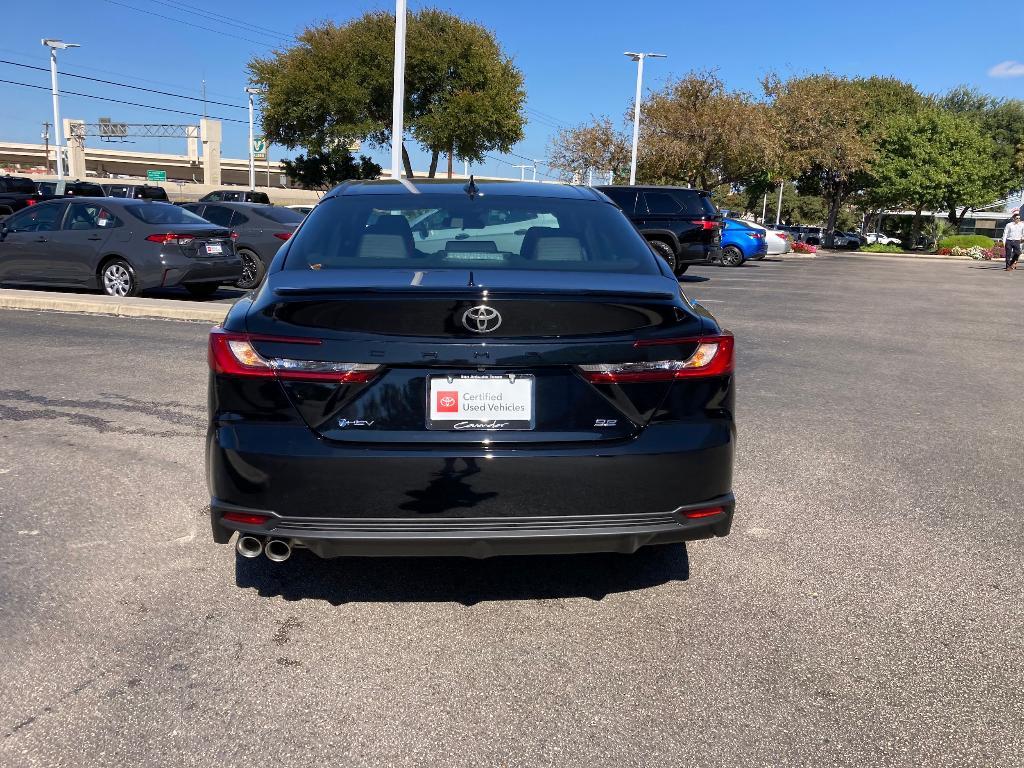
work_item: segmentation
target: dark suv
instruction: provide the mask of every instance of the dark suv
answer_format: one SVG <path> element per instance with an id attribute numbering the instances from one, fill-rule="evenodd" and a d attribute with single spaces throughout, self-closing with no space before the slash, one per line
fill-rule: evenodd
<path id="1" fill-rule="evenodd" d="M 269 196 L 265 193 L 252 190 L 231 190 L 224 189 L 211 192 L 201 198 L 198 202 L 240 202 L 264 204 L 272 204 Z"/>
<path id="2" fill-rule="evenodd" d="M 44 199 L 49 199 L 71 197 L 106 197 L 104 191 L 100 185 L 93 182 L 76 180 L 63 180 L 59 181 L 36 181 L 35 185 L 40 196 Z"/>
<path id="3" fill-rule="evenodd" d="M 655 251 L 666 260 L 676 275 L 684 273 L 691 264 L 715 263 L 721 260 L 722 216 L 712 201 L 708 192 L 689 188 L 653 186 L 602 186 L 597 188 L 619 205 Z"/>
<path id="4" fill-rule="evenodd" d="M 101 186 L 106 196 L 120 198 L 151 200 L 169 202 L 169 198 L 165 189 L 157 185 L 108 183 Z"/>
<path id="5" fill-rule="evenodd" d="M 26 177 L 6 176 L 0 176 L 0 220 L 30 205 L 34 205 L 40 198 L 32 179 Z"/>

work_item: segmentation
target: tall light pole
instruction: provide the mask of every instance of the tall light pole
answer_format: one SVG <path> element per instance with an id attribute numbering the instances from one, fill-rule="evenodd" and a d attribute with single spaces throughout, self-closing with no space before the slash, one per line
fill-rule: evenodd
<path id="1" fill-rule="evenodd" d="M 624 52 L 626 56 L 638 63 L 635 99 L 630 175 L 630 185 L 636 185 L 636 174 L 638 147 L 638 139 L 640 119 L 644 58 L 666 58 L 666 54 L 650 53 Z"/>
<path id="2" fill-rule="evenodd" d="M 63 142 L 62 135 L 62 125 L 60 119 L 59 98 L 56 51 L 80 47 L 78 44 L 68 43 L 54 39 L 42 39 L 41 44 L 50 49 L 51 86 L 54 118 L 54 140 L 57 174 L 59 181 L 64 179 L 64 171 L 62 151 Z"/>
<path id="3" fill-rule="evenodd" d="M 775 221 L 776 227 L 780 224 L 782 199 L 785 181 L 780 181 L 779 189 L 777 206 L 776 217 Z"/>
<path id="4" fill-rule="evenodd" d="M 407 6 L 406 0 L 396 0 L 395 46 L 393 94 L 392 140 L 391 153 L 391 176 L 395 179 L 400 179 L 402 170 L 402 148 L 404 128 L 405 58 L 406 40 Z"/>
<path id="5" fill-rule="evenodd" d="M 250 189 L 254 189 L 256 184 L 255 165 L 254 136 L 254 96 L 260 93 L 260 89 L 253 87 L 246 87 L 245 91 L 248 95 L 249 129 L 249 183 Z"/>

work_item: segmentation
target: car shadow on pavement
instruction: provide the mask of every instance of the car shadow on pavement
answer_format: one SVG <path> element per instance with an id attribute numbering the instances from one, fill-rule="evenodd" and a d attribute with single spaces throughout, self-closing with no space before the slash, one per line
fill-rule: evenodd
<path id="1" fill-rule="evenodd" d="M 685 274 L 678 276 L 679 282 L 684 283 L 690 283 L 705 282 L 712 279 L 706 276 Z"/>
<path id="2" fill-rule="evenodd" d="M 263 557 L 248 559 L 236 555 L 236 586 L 255 589 L 262 597 L 281 597 L 287 600 L 323 600 L 335 605 L 353 602 L 457 602 L 467 606 L 489 601 L 553 599 L 584 597 L 599 601 L 609 594 L 643 589 L 689 578 L 689 561 L 685 543 L 643 548 L 634 554 L 591 554 L 529 557 L 511 556 L 477 560 L 465 558 L 352 558 L 321 559 L 306 550 L 297 550 L 286 563 L 274 563 Z"/>

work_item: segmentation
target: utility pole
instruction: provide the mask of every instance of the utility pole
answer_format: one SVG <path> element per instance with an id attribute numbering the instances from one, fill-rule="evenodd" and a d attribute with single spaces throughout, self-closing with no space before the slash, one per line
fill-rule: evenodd
<path id="1" fill-rule="evenodd" d="M 406 41 L 407 5 L 406 0 L 396 0 L 395 43 L 393 101 L 391 156 L 391 174 L 393 179 L 400 179 L 403 164 L 402 159 L 402 149 L 404 129 L 405 62 Z"/>
<path id="2" fill-rule="evenodd" d="M 634 120 L 631 155 L 630 178 L 630 186 L 636 185 L 636 173 L 641 105 L 644 58 L 666 58 L 666 54 L 649 53 L 625 52 L 625 56 L 638 63 L 634 111 Z"/>
<path id="3" fill-rule="evenodd" d="M 762 225 L 766 222 L 767 199 L 767 192 L 765 192 L 764 197 L 763 204 L 763 208 L 761 221 Z"/>
<path id="4" fill-rule="evenodd" d="M 779 187 L 777 209 L 775 223 L 776 227 L 780 224 L 781 210 L 783 192 L 783 188 L 785 183 L 784 181 L 780 181 Z"/>
<path id="5" fill-rule="evenodd" d="M 46 173 L 49 173 L 49 156 L 50 124 L 44 121 L 41 136 L 44 140 L 45 146 L 45 162 L 44 162 Z"/>
<path id="6" fill-rule="evenodd" d="M 513 165 L 512 167 L 520 169 L 521 173 L 520 181 L 525 181 L 525 173 L 526 169 L 532 167 L 528 164 L 519 164 L 517 165 Z"/>
<path id="7" fill-rule="evenodd" d="M 260 92 L 258 88 L 246 87 L 245 91 L 248 96 L 249 130 L 249 185 L 250 189 L 254 189 L 256 184 L 255 165 L 254 136 L 254 96 Z"/>
<path id="8" fill-rule="evenodd" d="M 64 180 L 64 172 L 62 152 L 63 143 L 60 116 L 56 51 L 80 47 L 78 44 L 68 43 L 54 39 L 44 39 L 40 42 L 50 50 L 51 85 L 54 117 L 54 140 L 56 160 L 56 167 L 58 180 Z"/>

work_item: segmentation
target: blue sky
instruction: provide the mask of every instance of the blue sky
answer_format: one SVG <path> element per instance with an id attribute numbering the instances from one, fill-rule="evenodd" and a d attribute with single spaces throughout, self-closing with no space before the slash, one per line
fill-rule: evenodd
<path id="1" fill-rule="evenodd" d="M 490 27 L 525 75 L 530 123 L 516 154 L 530 158 L 545 158 L 548 139 L 558 126 L 579 123 L 593 114 L 621 118 L 632 98 L 636 67 L 621 54 L 626 50 L 664 51 L 670 58 L 648 64 L 644 85 L 654 86 L 694 68 L 715 68 L 731 89 L 757 90 L 759 77 L 772 70 L 784 75 L 826 71 L 848 75 L 894 75 L 932 93 L 964 83 L 1001 97 L 1024 97 L 1024 65 L 1015 65 L 1012 39 L 977 33 L 990 27 L 990 16 L 975 18 L 969 4 L 940 0 L 925 3 L 864 1 L 855 6 L 801 0 L 772 6 L 763 2 L 685 3 L 680 0 L 515 0 L 439 0 L 429 3 L 409 0 L 411 9 L 433 4 Z M 393 9 L 393 2 L 358 0 L 304 0 L 299 3 L 223 0 L 53 0 L 48 3 L 6 3 L 0 43 L 0 60 L 46 67 L 49 61 L 39 39 L 51 36 L 83 45 L 60 56 L 61 71 L 198 97 L 205 77 L 208 99 L 244 107 L 245 64 L 253 55 L 262 55 L 308 24 L 329 18 L 340 22 L 372 9 Z M 53 119 L 48 91 L 0 83 L 0 139 L 38 142 L 42 122 Z M 106 115 L 123 122 L 190 122 L 195 118 L 66 95 L 62 100 L 62 116 L 90 120 Z M 201 110 L 201 103 L 65 77 L 61 89 L 188 111 Z M 246 156 L 246 111 L 229 106 L 209 105 L 209 114 L 242 121 L 224 124 L 225 156 Z M 0 79 L 49 86 L 48 73 L 0 63 Z M 489 159 L 480 172 L 515 176 L 516 157 Z M 185 152 L 184 140 L 147 141 L 134 145 L 141 151 Z M 192 13 L 189 6 L 275 32 L 246 29 Z M 273 160 L 293 153 L 283 148 L 271 147 Z M 424 168 L 424 154 L 414 152 L 414 166 Z M 387 152 L 373 151 L 376 161 L 387 164 Z"/>

